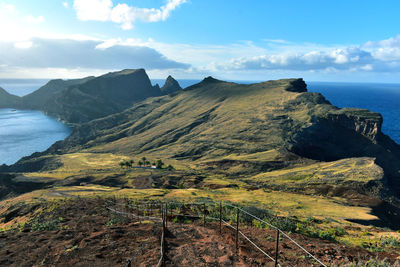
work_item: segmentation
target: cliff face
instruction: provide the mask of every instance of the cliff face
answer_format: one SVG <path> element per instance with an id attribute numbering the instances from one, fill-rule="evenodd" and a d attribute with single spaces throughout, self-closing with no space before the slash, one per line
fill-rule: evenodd
<path id="1" fill-rule="evenodd" d="M 374 142 L 378 139 L 377 138 L 381 133 L 381 128 L 383 120 L 381 115 L 378 113 L 371 112 L 367 110 L 346 108 L 340 110 L 337 112 L 328 114 L 328 120 L 332 121 L 332 122 L 348 129 L 353 130 L 358 133 Z"/>
<path id="2" fill-rule="evenodd" d="M 47 100 L 42 106 L 42 110 L 63 120 L 70 123 L 83 123 L 115 113 L 119 112 L 129 107 L 134 103 L 149 97 L 158 96 L 162 94 L 159 87 L 151 85 L 149 78 L 142 68 L 137 70 L 125 70 L 118 72 L 110 73 L 94 78 L 87 79 L 84 81 L 71 85 L 64 89 L 59 90 Z"/>
<path id="3" fill-rule="evenodd" d="M 54 116 L 66 122 L 77 124 L 86 122 L 120 112 L 129 107 L 134 103 L 141 101 L 147 98 L 163 95 L 176 89 L 174 82 L 170 79 L 165 93 L 162 93 L 158 85 L 152 86 L 149 78 L 144 69 L 138 69 L 136 70 L 126 70 L 110 73 L 97 77 L 89 77 L 81 79 L 63 80 L 52 80 L 34 92 L 21 98 L 7 93 L 6 91 L 0 88 L 0 107 L 30 109 L 37 109 Z"/>

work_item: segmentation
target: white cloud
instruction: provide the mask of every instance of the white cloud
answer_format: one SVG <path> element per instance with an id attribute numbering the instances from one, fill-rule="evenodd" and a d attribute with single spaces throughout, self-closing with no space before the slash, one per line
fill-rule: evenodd
<path id="1" fill-rule="evenodd" d="M 68 39 L 45 39 L 37 38 L 30 41 L 13 43 L 9 42 L 0 42 L 0 64 L 5 64 L 11 67 L 26 68 L 65 68 L 74 69 L 78 68 L 93 69 L 114 69 L 135 68 L 158 69 L 187 69 L 189 65 L 169 59 L 154 49 L 143 46 L 133 46 L 115 45 L 108 47 L 98 47 L 102 42 L 90 40 L 80 41 Z"/>
<path id="2" fill-rule="evenodd" d="M 373 42 L 368 42 L 362 46 L 365 50 L 371 51 L 372 55 L 376 58 L 383 61 L 389 61 L 400 60 L 400 35 L 397 35 L 397 36 L 384 40 Z"/>
<path id="3" fill-rule="evenodd" d="M 248 70 L 251 69 L 255 70 L 258 69 L 302 70 L 307 71 L 311 70 L 338 69 L 347 69 L 361 67 L 373 60 L 372 56 L 367 52 L 355 47 L 350 47 L 346 48 L 334 49 L 325 51 L 325 49 L 308 52 L 295 51 L 282 53 L 261 55 L 259 56 L 249 58 L 245 57 L 235 58 L 226 63 L 221 65 L 222 70 L 228 68 Z"/>
<path id="4" fill-rule="evenodd" d="M 22 20 L 23 22 L 36 24 L 39 23 L 44 22 L 45 20 L 43 16 L 39 16 L 35 17 L 31 15 L 27 15 L 29 16 L 25 16 Z"/>
<path id="5" fill-rule="evenodd" d="M 62 4 L 65 8 L 69 8 L 69 3 L 67 2 L 63 2 Z"/>
<path id="6" fill-rule="evenodd" d="M 16 10 L 15 9 L 14 5 L 10 4 L 0 4 L 0 8 L 4 11 L 12 13 Z"/>
<path id="7" fill-rule="evenodd" d="M 164 21 L 170 16 L 170 13 L 181 5 L 187 2 L 187 0 L 168 0 L 166 4 L 157 9 L 153 8 L 140 8 L 119 3 L 115 7 L 111 0 L 74 0 L 74 4 L 73 6 L 76 11 L 78 19 L 85 21 L 111 21 L 121 25 L 122 29 L 127 30 L 132 29 L 135 21 L 151 22 Z"/>
<path id="8" fill-rule="evenodd" d="M 264 43 L 257 45 L 252 42 L 242 42 L 225 45 L 213 45 L 201 44 L 163 43 L 150 39 L 146 40 L 136 39 L 116 39 L 105 40 L 98 45 L 98 49 L 108 48 L 115 45 L 142 46 L 154 48 L 169 58 L 179 62 L 188 62 L 193 66 L 189 69 L 181 70 L 175 74 L 179 77 L 197 77 L 213 75 L 228 79 L 252 77 L 261 77 L 273 73 L 275 77 L 305 76 L 309 75 L 320 76 L 336 75 L 347 78 L 349 73 L 358 74 L 364 74 L 371 78 L 371 72 L 378 73 L 400 73 L 400 61 L 386 62 L 374 56 L 380 47 L 366 50 L 365 45 L 355 46 L 343 46 L 339 45 L 329 46 L 307 43 L 295 43 L 282 40 L 268 40 Z M 160 71 L 155 74 L 160 76 Z"/>
<path id="9" fill-rule="evenodd" d="M 75 0 L 73 6 L 76 11 L 78 19 L 84 21 L 88 21 L 92 20 L 99 21 L 107 21 L 110 19 L 111 9 L 112 11 L 113 4 L 111 0 Z"/>
<path id="10" fill-rule="evenodd" d="M 23 42 L 18 42 L 14 43 L 14 47 L 16 48 L 23 49 L 28 49 L 32 47 L 33 43 L 30 41 L 21 41 Z"/>

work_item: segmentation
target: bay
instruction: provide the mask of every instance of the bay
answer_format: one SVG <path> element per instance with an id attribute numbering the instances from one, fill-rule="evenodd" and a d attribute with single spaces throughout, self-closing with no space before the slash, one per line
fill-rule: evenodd
<path id="1" fill-rule="evenodd" d="M 45 150 L 57 141 L 64 139 L 71 133 L 72 129 L 56 119 L 46 115 L 40 111 L 5 109 L 0 109 L 0 165 L 5 164 L 9 165 L 18 161 L 21 157 L 28 156 L 35 152 L 39 152 Z"/>

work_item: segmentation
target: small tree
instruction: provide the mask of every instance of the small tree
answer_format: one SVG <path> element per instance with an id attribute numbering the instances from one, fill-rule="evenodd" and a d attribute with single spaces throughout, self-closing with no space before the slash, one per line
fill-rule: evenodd
<path id="1" fill-rule="evenodd" d="M 174 170 L 174 167 L 170 164 L 165 168 L 170 171 Z"/>
<path id="2" fill-rule="evenodd" d="M 131 159 L 129 162 L 130 163 L 130 167 L 132 167 L 134 163 L 134 160 Z"/>
<path id="3" fill-rule="evenodd" d="M 162 168 L 165 164 L 164 163 L 161 159 L 159 159 L 157 160 L 155 165 L 157 169 L 162 169 Z"/>
<path id="4" fill-rule="evenodd" d="M 124 168 L 125 164 L 125 162 L 120 162 L 119 164 L 121 168 Z"/>
<path id="5" fill-rule="evenodd" d="M 145 163 L 147 159 L 146 157 L 142 157 L 142 162 Z"/>
<path id="6" fill-rule="evenodd" d="M 145 160 L 145 166 L 151 166 L 151 162 L 147 160 L 146 162 Z"/>
<path id="7" fill-rule="evenodd" d="M 138 164 L 141 168 L 143 164 L 143 162 L 141 161 L 139 161 Z"/>
<path id="8" fill-rule="evenodd" d="M 132 163 L 130 161 L 126 161 L 125 163 L 126 167 L 131 168 L 132 167 Z"/>

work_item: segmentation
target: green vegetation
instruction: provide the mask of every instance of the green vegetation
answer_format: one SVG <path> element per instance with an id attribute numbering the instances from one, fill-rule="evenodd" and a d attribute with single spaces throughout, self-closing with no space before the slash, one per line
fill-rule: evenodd
<path id="1" fill-rule="evenodd" d="M 155 166 L 155 168 L 160 169 L 162 169 L 165 164 L 161 159 L 158 159 L 152 163 L 145 157 L 142 157 L 141 160 L 138 161 L 138 166 L 140 167 L 144 166 L 145 167 L 150 167 Z M 135 167 L 132 165 L 136 162 L 134 160 L 130 159 L 131 160 L 121 161 L 118 165 L 122 168 L 130 168 Z M 173 166 L 169 164 L 166 169 L 171 170 L 175 169 L 173 167 Z"/>
<path id="2" fill-rule="evenodd" d="M 393 236 L 382 236 L 379 240 L 381 246 L 390 247 L 400 247 L 400 238 L 397 238 Z"/>
<path id="3" fill-rule="evenodd" d="M 57 222 L 55 221 L 45 221 L 43 222 L 36 222 L 32 224 L 32 226 L 31 230 L 34 231 L 49 231 L 56 230 L 58 229 Z"/>
<path id="4" fill-rule="evenodd" d="M 120 216 L 116 216 L 118 217 L 111 218 L 106 224 L 106 226 L 111 226 L 117 224 L 122 224 L 127 222 L 127 218 Z"/>
<path id="5" fill-rule="evenodd" d="M 374 258 L 370 257 L 372 258 L 366 261 L 364 260 L 358 260 L 357 262 L 351 263 L 346 263 L 340 266 L 347 267 L 388 267 L 395 266 L 393 267 L 399 266 L 400 263 L 397 261 L 393 264 L 391 264 L 389 260 L 385 259 Z M 338 267 L 337 263 L 333 265 L 333 267 Z"/>
<path id="6" fill-rule="evenodd" d="M 367 224 L 383 219 L 384 223 L 396 225 L 396 218 L 387 209 L 376 212 L 377 202 L 390 206 L 389 202 L 381 201 L 394 199 L 395 187 L 388 189 L 385 184 L 396 184 L 400 168 L 400 149 L 380 132 L 381 117 L 375 113 L 363 110 L 339 109 L 331 105 L 320 94 L 304 92 L 304 82 L 298 79 L 280 80 L 248 85 L 225 82 L 209 78 L 179 93 L 145 99 L 118 113 L 79 125 L 71 136 L 56 146 L 57 154 L 43 154 L 20 162 L 6 172 L 19 171 L 13 179 L 47 183 L 40 189 L 0 202 L 0 213 L 9 214 L 8 208 L 19 202 L 37 202 L 41 199 L 61 199 L 69 197 L 124 196 L 142 200 L 219 201 L 255 207 L 263 211 L 268 210 L 268 215 L 253 209 L 260 217 L 286 231 L 363 247 L 372 251 L 387 250 L 398 250 L 399 233 L 381 228 L 373 228 Z M 133 73 L 127 71 L 106 75 L 89 81 L 72 92 L 73 96 L 80 92 L 90 95 L 95 85 L 108 79 L 124 79 Z M 24 223 L 14 218 L 8 221 L 0 217 L 0 227 L 6 228 L 13 224 Z M 113 114 L 114 110 L 95 110 L 91 116 L 82 119 L 87 120 L 100 114 Z M 242 220 L 262 228 L 268 227 L 243 216 Z M 65 103 L 63 112 L 66 117 L 73 115 Z M 380 239 L 382 233 L 388 236 L 393 235 L 395 239 Z M 156 169 L 132 168 L 136 165 L 142 167 L 156 166 Z M 234 213 L 226 212 L 230 220 L 234 220 Z M 115 217 L 109 224 L 119 223 Z M 35 167 L 36 172 L 29 172 L 31 166 Z"/>

